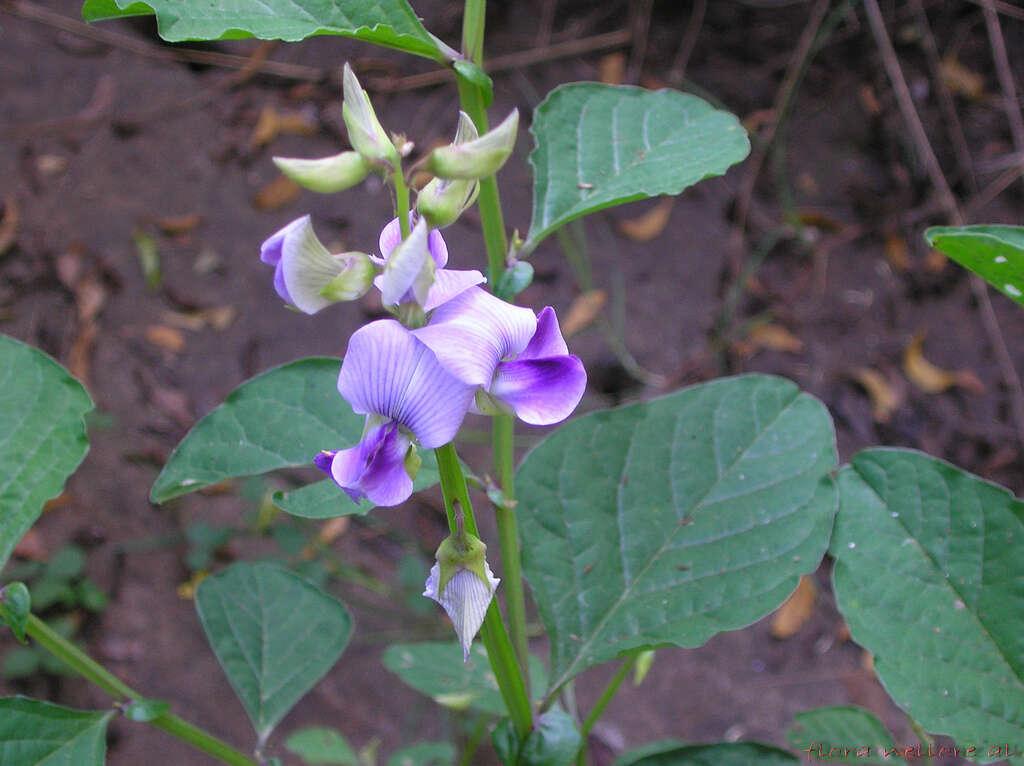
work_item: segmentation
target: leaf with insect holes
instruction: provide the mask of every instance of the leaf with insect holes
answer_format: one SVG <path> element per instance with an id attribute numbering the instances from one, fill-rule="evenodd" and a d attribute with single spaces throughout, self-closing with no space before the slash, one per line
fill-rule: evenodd
<path id="1" fill-rule="evenodd" d="M 341 35 L 400 50 L 444 62 L 450 55 L 424 27 L 406 0 L 375 0 L 371 4 L 360 0 L 231 0 L 227 3 L 198 0 L 85 0 L 82 9 L 83 19 L 92 22 L 122 17 L 155 14 L 160 36 L 168 41 L 236 39 L 252 37 L 296 41 L 315 35 Z"/>
<path id="2" fill-rule="evenodd" d="M 39 516 L 46 501 L 60 494 L 67 478 L 78 466 L 89 448 L 83 417 L 93 406 L 89 396 L 81 384 L 49 356 L 12 338 L 0 334 L 0 571 L 4 567 L 15 546 Z"/>
<path id="3" fill-rule="evenodd" d="M 614 205 L 663 194 L 674 195 L 705 178 L 721 175 L 748 155 L 751 146 L 743 128 L 734 115 L 715 108 L 696 96 L 672 90 L 649 91 L 641 88 L 590 83 L 573 83 L 555 88 L 536 109 L 531 129 L 536 145 L 529 159 L 534 175 L 532 220 L 523 250 L 530 253 L 548 234 L 577 217 Z"/>
<path id="4" fill-rule="evenodd" d="M 527 455 L 517 473 L 519 531 L 522 539 L 523 568 L 551 641 L 551 692 L 587 668 L 637 649 L 668 645 L 697 647 L 719 632 L 743 627 L 777 608 L 796 587 L 800 575 L 814 571 L 827 547 L 837 497 L 830 475 L 837 462 L 832 420 L 822 403 L 784 379 L 752 375 L 698 385 L 652 401 L 586 415 L 560 427 Z"/>
<path id="5" fill-rule="evenodd" d="M 249 715 L 261 742 L 265 741 L 277 723 L 335 663 L 345 648 L 352 629 L 350 617 L 343 606 L 335 599 L 292 572 L 275 565 L 240 562 L 203 580 L 197 591 L 196 606 L 204 631 L 231 684 Z"/>
<path id="6" fill-rule="evenodd" d="M 983 278 L 1019 305 L 1024 306 L 1024 227 L 1018 226 L 977 225 L 960 227 L 933 227 L 926 230 L 924 235 L 928 244 Z"/>
<path id="7" fill-rule="evenodd" d="M 978 745 L 980 758 L 990 744 L 1018 741 L 1024 724 L 1024 504 L 1004 489 L 930 456 L 906 449 L 872 449 L 859 452 L 839 474 L 840 505 L 830 550 L 835 561 L 833 576 L 837 603 L 855 640 L 874 655 L 874 670 L 897 705 L 929 732 L 951 736 L 963 745 Z M 1020 754 L 1010 762 L 1023 764 Z"/>

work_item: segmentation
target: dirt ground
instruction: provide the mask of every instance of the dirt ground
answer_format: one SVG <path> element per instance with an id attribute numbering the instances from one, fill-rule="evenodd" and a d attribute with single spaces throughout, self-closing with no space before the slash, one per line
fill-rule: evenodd
<path id="1" fill-rule="evenodd" d="M 73 540 L 90 548 L 89 573 L 113 598 L 104 613 L 84 620 L 81 642 L 128 683 L 246 749 L 251 740 L 249 723 L 205 643 L 192 604 L 177 591 L 188 576 L 180 533 L 196 520 L 243 528 L 255 502 L 241 487 L 153 507 L 147 493 L 162 462 L 191 425 L 252 374 L 305 355 L 341 355 L 348 335 L 375 311 L 372 305 L 332 307 L 316 321 L 282 309 L 257 253 L 263 237 L 309 211 L 323 240 L 351 249 L 371 249 L 390 214 L 389 194 L 378 183 L 328 198 L 304 192 L 289 202 L 265 198 L 276 175 L 270 155 L 323 156 L 344 147 L 337 70 L 351 59 L 371 89 L 384 124 L 427 146 L 454 132 L 456 95 L 451 83 L 385 94 L 381 87 L 430 68 L 427 63 L 332 37 L 266 48 L 253 41 L 173 47 L 161 43 L 147 20 L 96 26 L 122 37 L 112 43 L 50 17 L 78 20 L 78 0 L 0 0 L 0 175 L 7 219 L 16 214 L 15 241 L 0 256 L 0 331 L 46 350 L 84 379 L 100 414 L 90 422 L 91 451 L 61 500 L 37 525 L 43 551 Z M 581 412 L 645 397 L 724 374 L 757 371 L 786 375 L 826 402 L 835 419 L 842 461 L 867 445 L 918 447 L 1024 494 L 1021 442 L 1011 416 L 1012 397 L 966 273 L 928 253 L 920 234 L 927 225 L 947 223 L 901 117 L 861 9 L 846 15 L 811 60 L 794 96 L 782 151 L 769 154 L 750 195 L 744 194 L 752 160 L 681 195 L 662 228 L 640 219 L 657 200 L 586 218 L 587 256 L 594 286 L 608 292 L 611 341 L 599 322 L 569 340 L 591 375 Z M 624 688 L 593 732 L 595 762 L 608 765 L 622 749 L 669 736 L 693 742 L 750 739 L 780 744 L 794 713 L 825 704 L 859 704 L 879 714 L 903 744 L 917 741 L 845 633 L 828 591 L 828 562 L 818 572 L 819 598 L 813 616 L 787 641 L 771 637 L 769 619 L 690 651 L 663 649 L 642 688 Z M 336 726 L 358 747 L 380 739 L 382 755 L 421 739 L 449 736 L 459 723 L 383 670 L 379 655 L 405 624 L 397 567 L 409 550 L 426 556 L 444 533 L 437 497 L 428 493 L 401 508 L 353 521 L 331 546 L 337 558 L 384 585 L 384 596 L 346 577 L 335 588 L 356 616 L 356 633 L 342 661 L 282 724 L 269 750 L 281 756 L 284 734 L 311 722 Z M 925 2 L 931 33 L 903 0 L 881 3 L 913 96 L 945 173 L 973 222 L 1021 223 L 1022 182 L 1004 183 L 1013 146 L 980 8 L 969 2 Z M 491 3 L 487 50 L 495 57 L 632 28 L 632 41 L 494 72 L 497 116 L 517 105 L 525 119 L 546 91 L 562 82 L 607 77 L 623 62 L 625 81 L 657 87 L 674 82 L 692 11 L 690 2 L 603 3 L 531 0 L 521 4 Z M 686 62 L 684 87 L 713 97 L 763 134 L 814 3 L 720 0 L 710 4 Z M 110 765 L 214 763 L 152 728 L 118 720 L 112 727 Z M 533 256 L 538 278 L 519 298 L 531 306 L 553 305 L 563 319 L 585 286 L 552 237 Z M 181 47 L 268 58 L 327 71 L 328 79 L 316 83 L 184 61 Z M 529 135 L 522 129 L 517 154 L 499 177 L 509 225 L 526 231 L 530 213 Z M 25 693 L 81 707 L 108 705 L 103 694 L 74 679 L 38 677 L 0 684 L 0 694 Z M 904 352 L 922 332 L 924 358 L 957 378 L 943 393 L 925 393 L 905 372 Z M 1024 311 L 990 290 L 991 304 L 1017 370 L 1024 373 Z M 484 257 L 475 218 L 469 217 L 444 232 L 456 267 L 477 267 Z M 457 3 L 413 3 L 430 30 L 452 44 L 460 35 Z M 957 149 L 926 51 L 933 33 L 970 162 Z M 148 288 L 139 259 L 138 234 L 151 237 L 159 254 L 162 287 Z M 262 145 L 253 136 L 262 111 L 292 115 L 292 128 Z M 584 673 L 575 691 L 586 711 L 615 668 Z M 248 539 L 223 548 L 221 559 L 275 550 L 273 542 Z M 404 640 L 446 635 L 442 618 L 430 612 Z M 1008 50 L 1024 50 L 1024 20 L 1002 17 Z M 863 382 L 876 374 L 893 407 L 882 414 Z M 181 314 L 202 310 L 206 319 L 181 328 Z M 1024 83 L 1024 58 L 1011 55 L 1017 84 Z M 469 443 L 467 455 L 481 467 L 484 454 Z M 623 233 L 622 222 L 641 223 L 639 235 Z M 747 226 L 737 238 L 737 211 L 744 209 Z M 475 762 L 495 762 L 488 746 Z M 538 437 L 521 429 L 524 446 Z M 0 635 L 0 653 L 14 644 Z"/>

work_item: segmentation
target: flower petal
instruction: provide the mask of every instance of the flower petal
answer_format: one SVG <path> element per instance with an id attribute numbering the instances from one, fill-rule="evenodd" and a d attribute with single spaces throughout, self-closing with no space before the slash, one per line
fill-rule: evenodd
<path id="1" fill-rule="evenodd" d="M 311 217 L 307 215 L 293 221 L 273 234 L 264 241 L 260 250 L 260 260 L 269 265 L 275 266 L 274 287 L 279 296 L 288 303 L 294 303 L 286 285 L 281 262 L 286 239 L 296 231 L 309 224 Z"/>
<path id="2" fill-rule="evenodd" d="M 429 287 L 423 307 L 424 311 L 431 311 L 440 306 L 471 287 L 486 282 L 486 277 L 477 270 L 438 269 L 434 275 L 434 283 Z"/>
<path id="3" fill-rule="evenodd" d="M 302 225 L 290 227 L 283 240 L 279 267 L 291 303 L 305 313 L 313 314 L 334 302 L 322 294 L 322 289 L 342 273 L 342 265 L 330 254 L 317 237 L 308 216 L 296 222 Z"/>
<path id="4" fill-rule="evenodd" d="M 527 346 L 517 358 L 521 360 L 566 355 L 568 354 L 568 348 L 561 334 L 557 318 L 553 309 L 549 306 L 543 309 L 537 316 L 537 329 Z"/>
<path id="5" fill-rule="evenodd" d="M 467 411 L 474 388 L 459 381 L 444 369 L 429 348 L 395 320 L 378 320 L 359 329 L 351 337 L 339 376 L 338 390 L 357 413 L 382 415 L 396 421 L 410 430 L 425 448 L 442 446 L 453 438 Z"/>
<path id="6" fill-rule="evenodd" d="M 382 258 L 386 260 L 392 252 L 402 241 L 399 223 L 397 217 L 389 222 L 380 233 L 379 240 L 379 247 Z M 438 230 L 434 229 L 429 232 L 428 239 L 428 249 L 438 268 L 444 268 L 448 260 L 448 252 L 445 241 Z M 413 216 L 410 212 L 410 224 L 413 225 Z"/>
<path id="7" fill-rule="evenodd" d="M 402 503 L 411 495 L 413 483 L 405 468 L 405 456 L 410 444 L 409 437 L 402 434 L 395 422 L 387 422 L 369 428 L 357 446 L 348 449 L 322 452 L 313 460 L 315 464 L 338 484 L 355 503 L 366 497 L 377 506 L 393 506 Z"/>
<path id="8" fill-rule="evenodd" d="M 491 395 L 512 408 L 518 418 L 531 425 L 549 425 L 565 419 L 571 414 L 581 399 L 586 387 L 586 375 L 582 362 L 574 355 L 564 355 L 538 359 L 526 359 L 499 363 L 492 385 L 487 389 Z"/>
<path id="9" fill-rule="evenodd" d="M 435 563 L 430 572 L 423 595 L 434 600 L 443 607 L 451 620 L 464 652 L 464 661 L 468 661 L 472 641 L 482 624 L 496 588 L 500 581 L 494 575 L 485 561 L 484 567 L 489 581 L 485 584 L 478 575 L 467 569 L 461 569 L 452 576 L 441 595 L 437 593 L 440 570 L 439 564 Z"/>
<path id="10" fill-rule="evenodd" d="M 530 309 L 515 306 L 499 299 L 477 287 L 471 287 L 458 294 L 435 310 L 427 326 L 412 332 L 429 347 L 443 366 L 460 380 L 471 385 L 488 386 L 499 362 L 504 358 L 518 353 L 526 347 L 536 328 L 537 319 Z"/>
<path id="11" fill-rule="evenodd" d="M 394 306 L 406 301 L 407 294 L 417 281 L 426 266 L 428 256 L 427 243 L 427 229 L 425 221 L 420 221 L 412 230 L 408 238 L 401 242 L 389 253 L 383 273 L 375 281 L 382 294 L 382 300 L 385 306 Z"/>

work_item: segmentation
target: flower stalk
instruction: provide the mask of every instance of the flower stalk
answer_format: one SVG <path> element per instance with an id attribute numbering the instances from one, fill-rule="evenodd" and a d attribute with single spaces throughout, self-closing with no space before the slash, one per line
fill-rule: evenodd
<path id="1" fill-rule="evenodd" d="M 54 631 L 42 620 L 30 614 L 28 618 L 26 633 L 41 646 L 63 662 L 84 678 L 120 701 L 145 699 L 139 694 L 59 634 Z M 149 722 L 155 726 L 231 766 L 257 766 L 256 762 L 234 748 L 198 727 L 170 713 L 164 713 Z"/>

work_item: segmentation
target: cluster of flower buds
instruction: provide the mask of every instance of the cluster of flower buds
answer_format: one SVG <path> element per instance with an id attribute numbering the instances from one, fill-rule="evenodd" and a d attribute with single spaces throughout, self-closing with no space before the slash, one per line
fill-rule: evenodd
<path id="1" fill-rule="evenodd" d="M 404 228 L 396 217 L 379 233 L 379 254 L 356 252 L 331 254 L 315 235 L 308 216 L 295 220 L 264 241 L 260 259 L 275 267 L 274 287 L 281 298 L 303 312 L 314 314 L 334 302 L 357 299 L 376 286 L 384 305 L 396 318 L 373 321 L 351 335 L 338 380 L 338 391 L 355 412 L 367 416 L 362 436 L 356 447 L 319 452 L 313 462 L 357 503 L 365 497 L 378 506 L 395 506 L 409 498 L 421 460 L 415 449 L 441 447 L 453 439 L 467 413 L 508 414 L 534 425 L 551 425 L 569 416 L 583 395 L 587 379 L 581 360 L 569 353 L 551 307 L 537 313 L 501 300 L 479 286 L 487 280 L 480 271 L 447 269 L 448 249 L 438 229 L 453 222 L 477 198 L 479 180 L 496 172 L 511 154 L 519 119 L 515 111 L 498 126 L 481 137 L 471 119 L 461 112 L 454 143 L 435 149 L 418 163 L 435 176 L 419 194 Z M 348 64 L 344 72 L 344 117 L 353 150 L 319 160 L 274 158 L 281 171 L 309 189 L 325 192 L 341 191 L 376 171 L 403 185 L 401 161 L 411 147 L 403 137 L 389 138 Z M 470 642 L 479 629 L 498 582 L 486 564 L 484 543 L 461 529 L 441 545 L 424 594 L 441 603 L 453 621 L 467 658 Z"/>

